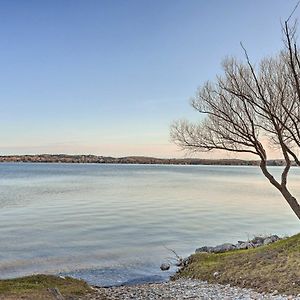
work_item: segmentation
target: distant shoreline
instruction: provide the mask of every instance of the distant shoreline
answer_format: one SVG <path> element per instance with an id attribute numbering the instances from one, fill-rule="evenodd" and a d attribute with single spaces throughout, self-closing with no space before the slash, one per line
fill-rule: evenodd
<path id="1" fill-rule="evenodd" d="M 173 165 L 207 165 L 240 166 L 258 166 L 260 161 L 254 160 L 230 159 L 210 159 L 188 158 L 159 158 L 140 156 L 113 157 L 90 155 L 78 155 L 56 154 L 39 154 L 37 155 L 10 155 L 0 156 L 0 163 L 10 162 L 13 163 L 72 163 L 77 163 L 121 164 L 150 164 Z M 269 160 L 267 165 L 274 166 L 284 166 L 284 160 Z"/>

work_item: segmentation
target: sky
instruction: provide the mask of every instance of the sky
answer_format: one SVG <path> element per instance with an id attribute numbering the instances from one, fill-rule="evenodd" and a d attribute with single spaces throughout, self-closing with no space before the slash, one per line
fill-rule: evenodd
<path id="1" fill-rule="evenodd" d="M 244 44 L 252 61 L 257 63 L 263 57 L 276 54 L 282 48 L 281 21 L 287 18 L 297 2 L 293 0 L 226 0 L 162 0 L 49 0 L 42 1 L 0 0 L 0 155 L 50 153 L 89 154 L 118 156 L 139 155 L 162 157 L 183 157 L 187 155 L 170 142 L 169 132 L 170 124 L 177 119 L 201 120 L 202 116 L 191 108 L 189 101 L 199 86 L 221 74 L 221 61 L 228 56 L 243 57 L 240 41 Z M 294 15 L 300 14 L 299 8 Z M 200 158 L 208 154 L 199 154 Z"/>

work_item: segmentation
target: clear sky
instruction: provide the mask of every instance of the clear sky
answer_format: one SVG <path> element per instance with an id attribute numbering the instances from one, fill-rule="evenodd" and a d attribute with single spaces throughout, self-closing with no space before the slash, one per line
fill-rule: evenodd
<path id="1" fill-rule="evenodd" d="M 121 156 L 132 155 L 142 155 L 164 157 L 180 157 L 185 155 L 169 142 L 169 127 L 173 120 L 184 118 L 195 120 L 201 117 L 189 106 L 189 99 L 200 85 L 220 72 L 220 61 L 228 55 L 243 56 L 239 43 L 243 42 L 254 62 L 265 56 L 277 53 L 282 45 L 280 21 L 287 17 L 297 2 L 293 0 L 148 0 L 76 0 L 22 1 L 0 0 L 0 154 L 75 153 Z"/>

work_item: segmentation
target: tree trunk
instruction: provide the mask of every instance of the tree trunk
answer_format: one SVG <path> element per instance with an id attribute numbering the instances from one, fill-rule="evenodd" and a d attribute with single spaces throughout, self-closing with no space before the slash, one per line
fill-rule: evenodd
<path id="1" fill-rule="evenodd" d="M 300 207 L 299 203 L 298 203 L 296 198 L 291 195 L 289 191 L 285 188 L 284 187 L 281 191 L 281 193 L 288 203 L 291 208 L 294 212 L 298 218 L 299 220 L 300 218 Z"/>

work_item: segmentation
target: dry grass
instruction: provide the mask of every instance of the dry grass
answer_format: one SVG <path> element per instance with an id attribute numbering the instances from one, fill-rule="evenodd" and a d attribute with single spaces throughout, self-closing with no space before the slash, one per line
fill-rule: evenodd
<path id="1" fill-rule="evenodd" d="M 245 250 L 232 251 L 220 254 L 213 254 L 201 253 L 192 255 L 189 264 L 175 275 L 174 278 L 187 277 L 225 284 L 229 284 L 252 288 L 262 292 L 272 292 L 276 290 L 279 292 L 289 294 L 300 294 L 300 234 L 291 237 L 274 243 L 273 244 L 253 249 Z M 216 271 L 218 275 L 213 276 Z"/>
<path id="2" fill-rule="evenodd" d="M 80 298 L 84 299 L 86 295 L 92 294 L 94 292 L 92 290 L 86 282 L 68 277 L 64 279 L 59 277 L 48 275 L 34 275 L 20 278 L 4 280 L 0 280 L 0 300 L 14 300 L 18 299 L 35 300 L 48 300 L 57 299 L 49 289 L 57 288 L 61 294 L 65 299 L 76 299 Z M 103 300 L 106 298 L 103 295 Z"/>

